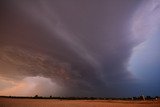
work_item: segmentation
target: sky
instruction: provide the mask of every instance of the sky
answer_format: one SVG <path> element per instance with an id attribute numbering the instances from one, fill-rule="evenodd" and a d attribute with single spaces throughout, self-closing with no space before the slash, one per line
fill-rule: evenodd
<path id="1" fill-rule="evenodd" d="M 159 31 L 160 25 L 160 0 L 90 0 L 19 0 L 1 0 L 0 3 L 0 95 L 27 96 L 32 96 L 36 95 L 43 96 L 75 96 L 110 97 L 127 97 L 144 95 L 155 96 L 160 96 L 160 65 L 160 47 L 159 49 L 160 41 Z"/>

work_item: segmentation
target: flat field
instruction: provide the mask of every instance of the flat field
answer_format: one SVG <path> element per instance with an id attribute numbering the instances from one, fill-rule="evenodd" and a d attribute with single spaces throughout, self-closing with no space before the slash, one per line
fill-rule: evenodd
<path id="1" fill-rule="evenodd" d="M 7 98 L 0 98 L 0 107 L 160 107 L 160 100 L 154 101 L 132 101 L 116 100 L 62 100 L 46 99 L 23 99 Z"/>

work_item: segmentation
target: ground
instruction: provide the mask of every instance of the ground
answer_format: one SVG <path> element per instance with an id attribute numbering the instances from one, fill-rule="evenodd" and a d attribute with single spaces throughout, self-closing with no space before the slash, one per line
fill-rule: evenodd
<path id="1" fill-rule="evenodd" d="M 23 99 L 7 98 L 0 98 L 0 107 L 160 107 L 160 100 L 146 101 L 132 101 L 116 100 L 62 100 L 46 99 Z"/>

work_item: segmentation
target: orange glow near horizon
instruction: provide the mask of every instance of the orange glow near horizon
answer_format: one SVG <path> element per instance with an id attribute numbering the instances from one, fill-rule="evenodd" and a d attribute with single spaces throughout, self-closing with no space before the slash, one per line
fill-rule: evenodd
<path id="1" fill-rule="evenodd" d="M 3 78 L 0 79 L 0 84 L 4 84 L 6 85 L 5 88 L 0 87 L 0 95 L 11 96 L 33 96 L 37 94 L 39 95 L 43 95 L 45 96 L 47 95 L 42 92 L 48 92 L 48 96 L 49 95 L 53 94 L 53 91 L 57 91 L 59 90 L 59 86 L 55 83 L 53 83 L 49 78 L 39 77 L 41 76 L 38 76 L 34 77 L 27 77 L 20 81 L 17 81 L 5 78 L 1 79 Z"/>

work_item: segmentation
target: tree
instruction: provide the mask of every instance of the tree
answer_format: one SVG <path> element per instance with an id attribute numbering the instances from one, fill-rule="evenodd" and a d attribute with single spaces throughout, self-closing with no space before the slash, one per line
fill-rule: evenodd
<path id="1" fill-rule="evenodd" d="M 34 98 L 38 98 L 38 94 L 37 96 L 36 94 Z"/>

